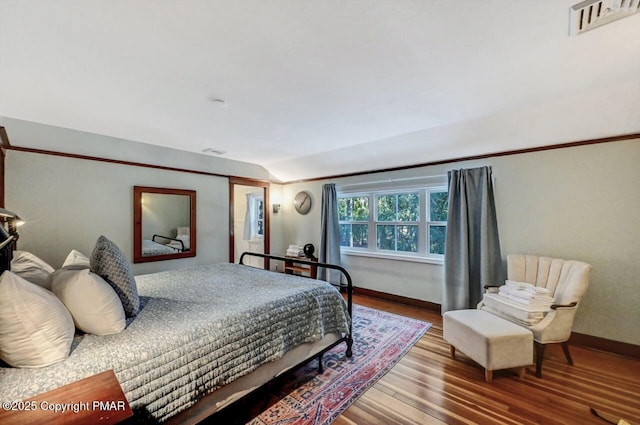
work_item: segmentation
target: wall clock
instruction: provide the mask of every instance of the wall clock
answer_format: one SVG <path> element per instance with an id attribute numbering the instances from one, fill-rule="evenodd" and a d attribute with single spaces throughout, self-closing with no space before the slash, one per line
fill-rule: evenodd
<path id="1" fill-rule="evenodd" d="M 309 193 L 305 191 L 301 191 L 297 193 L 294 199 L 294 205 L 297 212 L 304 215 L 308 213 L 312 205 L 312 199 Z"/>

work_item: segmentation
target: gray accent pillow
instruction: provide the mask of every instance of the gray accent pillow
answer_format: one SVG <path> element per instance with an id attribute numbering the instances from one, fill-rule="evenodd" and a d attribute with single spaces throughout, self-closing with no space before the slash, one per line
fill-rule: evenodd
<path id="1" fill-rule="evenodd" d="M 97 241 L 90 259 L 90 270 L 104 279 L 113 287 L 121 301 L 127 317 L 133 317 L 138 313 L 140 306 L 140 301 L 137 290 L 136 282 L 129 262 L 117 245 L 104 236 L 100 236 Z"/>

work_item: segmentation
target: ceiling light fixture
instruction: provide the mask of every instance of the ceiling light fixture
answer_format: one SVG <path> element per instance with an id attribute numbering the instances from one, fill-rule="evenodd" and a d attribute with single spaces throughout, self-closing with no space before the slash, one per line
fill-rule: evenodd
<path id="1" fill-rule="evenodd" d="M 217 149 L 211 148 L 205 148 L 207 149 L 203 149 L 202 152 L 205 153 L 213 155 L 223 155 L 228 152 Z"/>
<path id="2" fill-rule="evenodd" d="M 213 97 L 209 99 L 214 105 L 225 108 L 227 107 L 227 102 L 223 99 Z"/>

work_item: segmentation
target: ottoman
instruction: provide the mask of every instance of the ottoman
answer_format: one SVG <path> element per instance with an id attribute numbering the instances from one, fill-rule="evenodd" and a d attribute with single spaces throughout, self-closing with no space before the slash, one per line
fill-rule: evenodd
<path id="1" fill-rule="evenodd" d="M 470 309 L 466 310 L 447 311 L 443 316 L 443 337 L 451 346 L 451 354 L 455 359 L 455 350 L 458 349 L 485 368 L 485 380 L 491 383 L 494 370 L 513 368 L 518 368 L 518 374 L 520 378 L 524 377 L 525 367 L 533 363 L 533 333 L 527 329 L 502 318 L 482 310 Z"/>

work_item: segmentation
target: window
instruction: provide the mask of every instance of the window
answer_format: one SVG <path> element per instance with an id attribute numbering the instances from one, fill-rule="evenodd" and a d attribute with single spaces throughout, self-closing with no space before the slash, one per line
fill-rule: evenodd
<path id="1" fill-rule="evenodd" d="M 264 234 L 264 203 L 262 195 L 248 194 L 247 197 L 247 208 L 245 217 L 244 232 L 244 240 L 259 239 L 263 238 Z"/>
<path id="2" fill-rule="evenodd" d="M 347 197 L 339 198 L 338 205 L 338 211 L 340 223 L 340 242 L 341 246 L 361 248 L 368 248 L 368 242 L 369 201 L 368 197 L 357 196 L 355 197 Z"/>
<path id="3" fill-rule="evenodd" d="M 420 203 L 419 192 L 413 192 L 411 193 L 399 193 L 378 195 L 374 195 L 376 200 L 376 218 L 375 222 L 376 228 L 377 249 L 382 250 L 412 252 L 418 252 L 419 217 Z"/>
<path id="4" fill-rule="evenodd" d="M 431 255 L 444 255 L 445 240 L 446 234 L 446 224 L 448 209 L 448 193 L 445 191 L 428 191 L 429 199 L 429 220 L 427 223 L 428 241 L 428 253 Z"/>
<path id="5" fill-rule="evenodd" d="M 447 207 L 447 187 L 429 187 L 425 188 L 384 191 L 374 191 L 366 193 L 348 194 L 338 194 L 338 209 L 340 224 L 340 241 L 343 252 L 362 255 L 404 257 L 418 261 L 425 259 L 442 260 L 446 233 Z"/>
<path id="6" fill-rule="evenodd" d="M 264 206 L 263 197 L 261 196 L 256 198 L 253 206 L 254 210 L 255 223 L 253 225 L 254 233 L 253 237 L 263 237 L 264 231 Z"/>

